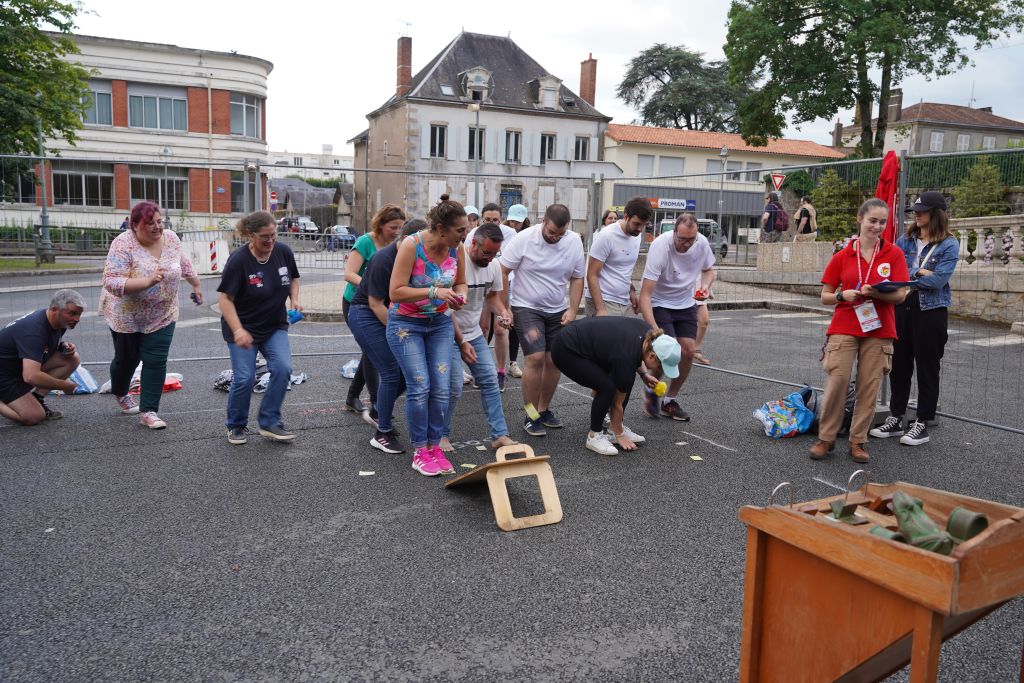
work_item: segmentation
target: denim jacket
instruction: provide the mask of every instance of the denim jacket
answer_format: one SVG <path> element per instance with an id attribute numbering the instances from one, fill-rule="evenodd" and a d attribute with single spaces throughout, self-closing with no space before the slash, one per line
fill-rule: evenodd
<path id="1" fill-rule="evenodd" d="M 921 311 L 950 306 L 952 302 L 951 291 L 949 281 L 959 260 L 959 242 L 955 236 L 949 236 L 937 245 L 926 245 L 925 250 L 926 260 L 919 267 L 933 272 L 931 274 L 917 278 L 917 268 L 915 264 L 918 253 L 916 238 L 904 236 L 897 238 L 896 245 L 902 249 L 905 255 L 909 273 L 912 279 L 911 289 L 918 292 Z"/>

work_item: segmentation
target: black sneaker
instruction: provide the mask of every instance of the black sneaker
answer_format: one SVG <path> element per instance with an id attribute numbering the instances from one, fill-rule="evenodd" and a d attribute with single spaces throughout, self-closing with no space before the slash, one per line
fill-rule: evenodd
<path id="1" fill-rule="evenodd" d="M 361 413 L 365 413 L 368 409 L 359 397 L 355 397 L 346 400 L 342 407 L 342 410 L 350 412 Z"/>
<path id="2" fill-rule="evenodd" d="M 386 453 L 393 454 L 405 453 L 405 449 L 402 445 L 395 432 L 382 432 L 378 430 L 370 442 L 371 446 Z"/>
<path id="3" fill-rule="evenodd" d="M 33 391 L 32 394 L 40 404 L 44 411 L 46 420 L 62 419 L 63 415 L 62 411 L 51 409 L 46 403 L 44 398 Z"/>
<path id="4" fill-rule="evenodd" d="M 878 438 L 888 438 L 892 436 L 904 434 L 904 430 L 901 417 L 890 416 L 880 425 L 870 430 L 868 435 Z"/>
<path id="5" fill-rule="evenodd" d="M 228 430 L 228 444 L 239 445 L 247 443 L 247 437 L 251 432 L 245 427 L 233 427 Z"/>
<path id="6" fill-rule="evenodd" d="M 506 388 L 506 373 L 502 372 L 497 374 L 497 380 L 499 392 L 504 393 Z"/>
<path id="7" fill-rule="evenodd" d="M 540 412 L 539 422 L 544 426 L 550 428 L 562 428 L 564 425 L 562 421 L 550 410 L 545 410 Z"/>
<path id="8" fill-rule="evenodd" d="M 530 436 L 546 436 L 546 430 L 543 425 L 539 420 L 535 421 L 528 417 L 524 419 L 524 429 Z"/>
<path id="9" fill-rule="evenodd" d="M 900 444 L 914 446 L 921 445 L 930 441 L 930 437 L 928 436 L 926 423 L 916 420 L 908 426 L 906 431 L 900 439 Z"/>
<path id="10" fill-rule="evenodd" d="M 676 400 L 672 399 L 662 405 L 660 409 L 660 414 L 666 417 L 670 417 L 675 420 L 680 421 L 689 421 L 690 417 L 688 413 L 680 407 Z"/>
<path id="11" fill-rule="evenodd" d="M 279 424 L 273 427 L 265 428 L 261 427 L 259 430 L 259 434 L 267 438 L 275 441 L 284 442 L 295 440 L 295 433 L 286 429 L 283 424 Z"/>

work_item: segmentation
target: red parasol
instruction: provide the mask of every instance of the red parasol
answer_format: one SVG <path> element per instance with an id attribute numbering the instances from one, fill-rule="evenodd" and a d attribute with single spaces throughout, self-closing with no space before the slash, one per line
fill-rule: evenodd
<path id="1" fill-rule="evenodd" d="M 875 197 L 879 198 L 886 202 L 889 207 L 889 216 L 882 238 L 893 244 L 900 233 L 903 211 L 897 211 L 896 202 L 900 169 L 898 157 L 894 151 L 890 151 L 885 154 L 876 190 Z"/>

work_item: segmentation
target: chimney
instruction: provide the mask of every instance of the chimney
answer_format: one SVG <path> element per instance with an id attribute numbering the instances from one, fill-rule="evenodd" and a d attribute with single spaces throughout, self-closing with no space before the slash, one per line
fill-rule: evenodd
<path id="1" fill-rule="evenodd" d="M 398 39 L 397 62 L 397 76 L 396 97 L 402 97 L 406 95 L 410 92 L 412 84 L 411 61 L 411 37 L 407 37 L 403 36 Z"/>
<path id="2" fill-rule="evenodd" d="M 582 99 L 594 107 L 596 86 L 596 68 L 597 62 L 590 53 L 587 60 L 581 62 L 580 89 L 579 94 Z"/>
<path id="3" fill-rule="evenodd" d="M 993 107 L 990 106 L 986 107 L 982 107 L 978 109 L 978 111 L 990 113 L 992 113 L 992 108 Z"/>
<path id="4" fill-rule="evenodd" d="M 843 147 L 842 138 L 843 126 L 839 118 L 836 119 L 832 135 L 832 147 L 839 148 Z"/>
<path id="5" fill-rule="evenodd" d="M 890 91 L 890 98 L 888 108 L 887 117 L 889 122 L 896 122 L 901 120 L 902 112 L 902 88 L 892 88 Z"/>

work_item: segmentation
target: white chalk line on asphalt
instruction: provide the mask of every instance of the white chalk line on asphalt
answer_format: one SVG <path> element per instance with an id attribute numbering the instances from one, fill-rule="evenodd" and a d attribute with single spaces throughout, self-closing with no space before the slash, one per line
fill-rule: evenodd
<path id="1" fill-rule="evenodd" d="M 820 483 L 833 488 L 846 493 L 847 489 L 819 476 L 815 476 L 811 479 Z"/>
<path id="2" fill-rule="evenodd" d="M 573 394 L 587 399 L 592 400 L 593 396 L 579 392 L 569 388 L 564 384 L 559 384 L 558 387 Z"/>
<path id="3" fill-rule="evenodd" d="M 683 433 L 717 447 L 734 453 L 738 453 L 738 450 L 690 432 L 684 430 Z"/>

